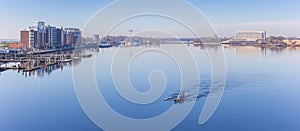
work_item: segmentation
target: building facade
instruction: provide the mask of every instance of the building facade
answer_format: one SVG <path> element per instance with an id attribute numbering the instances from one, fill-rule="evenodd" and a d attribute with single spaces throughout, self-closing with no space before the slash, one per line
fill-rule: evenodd
<path id="1" fill-rule="evenodd" d="M 30 44 L 30 38 L 29 34 L 30 34 L 28 30 L 23 30 L 22 32 L 21 30 L 20 37 L 20 42 L 23 46 L 25 48 L 30 48 L 31 47 Z"/>
<path id="2" fill-rule="evenodd" d="M 55 47 L 64 47 L 62 46 L 66 45 L 66 32 L 63 28 L 62 26 L 61 28 L 57 28 L 56 33 L 57 31 L 57 46 Z"/>
<path id="3" fill-rule="evenodd" d="M 80 29 L 76 28 L 65 28 L 66 34 L 66 45 L 69 46 L 75 46 L 79 44 L 81 44 L 81 33 Z"/>
<path id="4" fill-rule="evenodd" d="M 55 27 L 48 25 L 46 29 L 46 48 L 50 48 L 54 47 L 58 45 L 57 40 L 57 31 L 56 27 Z"/>
<path id="5" fill-rule="evenodd" d="M 36 48 L 43 49 L 45 49 L 46 45 L 46 29 L 45 22 L 41 21 L 37 21 L 35 25 L 37 33 L 37 37 L 35 38 L 36 40 Z"/>
<path id="6" fill-rule="evenodd" d="M 36 40 L 37 36 L 37 31 L 35 29 L 31 28 L 29 28 L 29 34 L 30 48 L 36 48 L 37 38 Z M 21 40 L 22 42 L 22 37 Z"/>

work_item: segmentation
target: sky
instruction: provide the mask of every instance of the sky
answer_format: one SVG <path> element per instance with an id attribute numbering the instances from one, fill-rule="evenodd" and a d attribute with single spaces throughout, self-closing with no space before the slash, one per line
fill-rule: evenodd
<path id="1" fill-rule="evenodd" d="M 232 37 L 237 31 L 244 30 L 267 30 L 268 34 L 271 35 L 293 37 L 300 37 L 300 7 L 299 9 L 300 1 L 298 0 L 231 0 L 186 0 L 203 13 L 214 28 L 218 35 L 222 37 Z M 0 0 L 0 39 L 19 39 L 19 34 L 20 30 L 25 29 L 29 26 L 34 24 L 34 22 L 40 19 L 51 25 L 66 27 L 75 27 L 83 29 L 93 15 L 98 11 L 114 1 L 110 0 L 51 0 Z M 129 3 L 128 5 L 138 9 L 140 7 L 133 4 L 135 3 Z"/>

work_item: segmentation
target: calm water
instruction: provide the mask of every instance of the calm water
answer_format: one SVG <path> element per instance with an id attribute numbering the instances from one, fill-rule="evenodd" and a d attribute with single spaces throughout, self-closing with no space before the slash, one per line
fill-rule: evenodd
<path id="1" fill-rule="evenodd" d="M 228 130 L 232 131 L 247 130 L 251 131 L 256 130 L 277 130 L 282 131 L 291 130 L 300 131 L 300 94 L 300 49 L 265 49 L 250 47 L 224 48 L 225 52 L 227 67 L 227 76 L 225 92 L 218 108 L 210 120 L 203 125 L 197 123 L 211 83 L 211 67 L 209 58 L 205 49 L 200 47 L 194 47 L 190 46 L 189 48 L 195 56 L 200 74 L 200 80 L 192 80 L 184 85 L 192 88 L 196 87 L 200 87 L 201 98 L 197 99 L 194 107 L 191 112 L 185 120 L 177 126 L 174 130 Z M 2 72 L 0 78 L 0 130 L 101 130 L 90 120 L 81 107 L 77 99 L 73 84 L 72 69 L 72 65 L 65 65 L 62 67 L 54 67 L 45 71 L 39 71 L 26 77 L 16 71 L 10 71 Z M 158 100 L 153 103 L 146 105 L 134 104 L 122 98 L 115 89 L 111 74 L 111 68 L 110 66 L 115 48 L 103 49 L 98 52 L 93 52 L 93 58 L 81 60 L 80 64 L 74 64 L 75 68 L 89 61 L 95 61 L 95 79 L 101 92 L 111 107 L 117 112 L 125 116 L 138 119 L 144 119 L 154 117 L 161 114 L 175 104 L 171 101 L 164 102 L 164 98 L 178 92 L 180 88 L 180 72 L 174 60 L 162 53 L 148 52 L 138 56 L 136 58 L 131 65 L 129 75 L 131 84 L 140 92 L 144 92 L 150 89 L 150 85 L 148 79 L 149 74 L 154 70 L 159 70 L 163 71 L 166 78 L 166 90 Z M 141 47 L 125 48 L 129 53 L 123 57 L 130 57 L 132 52 Z M 189 100 L 184 103 L 174 105 L 179 106 L 189 103 Z M 208 50 L 216 50 L 218 49 L 212 48 Z M 117 125 L 118 123 L 111 122 L 112 124 Z"/>

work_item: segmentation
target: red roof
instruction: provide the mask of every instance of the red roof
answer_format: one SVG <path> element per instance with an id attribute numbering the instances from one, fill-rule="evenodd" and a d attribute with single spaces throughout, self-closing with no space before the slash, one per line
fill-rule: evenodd
<path id="1" fill-rule="evenodd" d="M 16 43 L 11 43 L 10 45 L 9 43 L 9 48 L 11 48 L 15 49 L 22 48 L 22 44 Z"/>

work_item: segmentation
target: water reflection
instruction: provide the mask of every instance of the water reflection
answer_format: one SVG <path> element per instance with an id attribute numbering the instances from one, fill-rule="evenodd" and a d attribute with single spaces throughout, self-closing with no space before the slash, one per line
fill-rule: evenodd
<path id="1" fill-rule="evenodd" d="M 228 49 L 232 49 L 235 50 L 235 55 L 239 57 L 258 57 L 265 58 L 273 54 L 281 55 L 282 53 L 286 53 L 288 51 L 300 51 L 300 47 L 289 47 L 283 48 L 279 47 L 273 48 L 263 47 L 245 46 L 225 46 L 224 48 Z"/>
<path id="2" fill-rule="evenodd" d="M 154 103 L 147 105 L 135 105 L 125 100 L 115 91 L 113 84 L 109 76 L 110 70 L 105 69 L 111 65 L 106 63 L 106 59 L 110 59 L 112 55 L 108 52 L 113 52 L 117 48 L 101 49 L 95 49 L 87 51 L 77 52 L 77 55 L 88 53 L 95 53 L 99 59 L 98 68 L 104 69 L 96 74 L 98 82 L 102 82 L 104 86 L 100 89 L 111 106 L 118 112 L 130 117 L 143 119 L 159 115 L 172 106 L 183 106 L 192 101 L 197 101 L 195 107 L 185 121 L 184 121 L 175 129 L 180 130 L 278 130 L 280 129 L 299 130 L 299 113 L 300 107 L 298 103 L 299 97 L 299 65 L 300 48 L 273 49 L 252 47 L 225 47 L 226 61 L 228 65 L 227 70 L 227 76 L 225 92 L 221 104 L 213 118 L 206 125 L 198 125 L 197 121 L 202 108 L 203 103 L 210 92 L 211 80 L 211 73 L 210 62 L 205 49 L 215 50 L 219 47 L 191 46 L 188 48 L 193 51 L 198 62 L 200 73 L 200 80 L 194 80 L 188 83 L 183 84 L 191 89 L 179 92 L 180 82 L 179 73 L 168 65 L 162 64 L 167 67 L 165 70 L 167 76 L 170 76 L 168 80 L 168 87 L 162 97 Z M 61 129 L 61 124 L 65 125 L 62 130 L 74 130 L 78 129 L 87 130 L 97 130 L 98 128 L 86 117 L 77 101 L 76 95 L 74 93 L 70 67 L 83 63 L 88 59 L 81 58 L 76 62 L 63 63 L 59 65 L 54 65 L 31 72 L 26 74 L 21 71 L 17 74 L 17 69 L 13 72 L 6 70 L 0 78 L 1 107 L 0 116 L 2 116 L 0 127 L 1 130 L 9 129 L 26 130 L 40 130 L 45 129 L 45 120 L 58 120 L 56 121 L 46 121 L 55 129 Z M 138 74 L 147 74 L 145 67 L 145 61 L 141 61 L 141 68 L 134 68 L 135 70 L 131 76 L 133 85 L 135 88 L 148 86 L 148 79 L 142 78 Z M 41 80 L 41 84 L 37 85 L 35 79 L 27 79 L 33 76 L 42 77 L 46 75 L 51 75 L 51 77 L 45 77 Z M 199 92 L 192 91 L 196 87 L 200 87 Z M 15 76 L 17 75 L 23 75 L 26 79 Z M 55 71 L 60 71 L 64 73 L 52 73 Z M 42 84 L 44 88 L 37 88 Z M 174 98 L 179 98 L 175 103 Z M 153 56 L 150 54 L 146 58 Z M 231 123 L 239 123 L 234 125 Z M 161 62 L 170 63 L 165 61 Z M 151 64 L 149 63 L 150 70 Z"/>
<path id="3" fill-rule="evenodd" d="M 72 62 L 60 63 L 54 65 L 43 67 L 39 69 L 32 71 L 27 72 L 19 70 L 18 69 L 18 73 L 21 73 L 24 77 L 28 77 L 35 76 L 39 78 L 41 78 L 45 76 L 46 75 L 51 75 L 54 71 L 59 70 L 59 71 L 63 71 L 64 67 L 68 66 L 72 67 L 73 66 L 79 65 L 81 61 L 81 59 L 74 59 Z"/>

